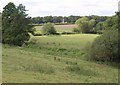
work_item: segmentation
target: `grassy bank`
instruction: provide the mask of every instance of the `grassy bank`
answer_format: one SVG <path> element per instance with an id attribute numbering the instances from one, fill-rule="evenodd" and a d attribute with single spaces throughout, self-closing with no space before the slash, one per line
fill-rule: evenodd
<path id="1" fill-rule="evenodd" d="M 117 68 L 106 65 L 99 64 L 92 62 L 88 61 L 84 58 L 85 54 L 84 48 L 86 48 L 87 43 L 91 43 L 98 35 L 88 35 L 81 34 L 77 35 L 73 35 L 53 36 L 46 36 L 34 37 L 34 35 L 31 39 L 32 43 L 26 46 L 21 47 L 17 47 L 13 46 L 3 45 L 3 82 L 8 83 L 26 83 L 30 82 L 35 83 L 61 83 L 88 83 L 117 83 L 118 81 L 118 70 Z"/>

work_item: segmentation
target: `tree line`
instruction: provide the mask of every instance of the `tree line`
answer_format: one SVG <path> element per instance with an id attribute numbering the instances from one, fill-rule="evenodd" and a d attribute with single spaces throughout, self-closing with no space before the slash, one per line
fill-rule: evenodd
<path id="1" fill-rule="evenodd" d="M 41 24 L 50 22 L 53 23 L 60 23 L 58 24 L 62 23 L 71 24 L 75 24 L 76 20 L 79 20 L 77 19 L 81 18 L 85 16 L 75 16 L 71 15 L 72 16 L 52 16 L 38 17 L 34 17 L 30 19 L 32 19 L 32 23 L 35 24 Z M 89 16 L 86 16 L 88 19 L 93 19 L 97 21 L 95 22 L 105 21 L 107 18 L 107 16 L 102 16 L 93 15 Z"/>
<path id="2" fill-rule="evenodd" d="M 73 32 L 80 33 L 90 33 L 97 34 L 95 33 L 102 34 L 104 30 L 108 29 L 114 25 L 115 24 L 116 24 L 115 20 L 117 19 L 116 16 L 106 17 L 102 16 L 101 18 L 100 16 L 96 17 L 95 16 L 90 18 L 91 17 L 85 17 L 87 16 L 80 18 L 77 20 L 76 19 L 75 25 L 76 23 L 78 27 L 73 29 Z"/>
<path id="3" fill-rule="evenodd" d="M 85 16 L 80 18 L 75 21 L 75 25 L 76 23 L 77 27 L 73 28 L 72 32 L 65 32 L 65 34 L 76 34 L 77 32 L 77 34 L 81 33 L 90 34 L 102 34 L 106 29 L 110 29 L 111 27 L 114 28 L 114 26 L 116 23 L 116 18 L 117 20 L 116 15 L 113 16 L 109 17 L 101 16 L 103 17 L 97 16 L 98 17 L 94 16 Z M 46 23 L 44 23 L 43 27 L 42 32 L 44 35 L 57 34 L 58 34 L 53 24 L 54 23 L 48 22 Z"/>

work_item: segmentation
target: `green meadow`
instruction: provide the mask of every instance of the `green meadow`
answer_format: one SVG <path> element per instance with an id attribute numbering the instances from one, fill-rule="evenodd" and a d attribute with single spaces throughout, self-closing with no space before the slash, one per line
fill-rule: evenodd
<path id="1" fill-rule="evenodd" d="M 98 62 L 93 62 L 88 60 L 86 50 L 87 52 L 87 47 L 89 47 L 95 38 L 100 35 L 94 34 L 75 34 L 73 35 L 64 35 L 36 36 L 31 36 L 30 43 L 27 44 L 22 47 L 3 45 L 3 55 L 2 53 L 3 59 L 3 75 L 2 80 L 3 78 L 3 83 L 29 83 L 27 82 L 36 83 L 117 83 L 118 81 L 118 69 L 109 65 L 102 64 Z"/>

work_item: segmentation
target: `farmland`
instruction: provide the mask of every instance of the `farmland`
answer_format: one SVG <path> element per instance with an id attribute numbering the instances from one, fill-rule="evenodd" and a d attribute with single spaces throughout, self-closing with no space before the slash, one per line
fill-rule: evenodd
<path id="1" fill-rule="evenodd" d="M 30 42 L 29 44 L 22 47 L 11 46 L 7 45 L 3 45 L 3 55 L 2 53 L 3 59 L 3 82 L 8 83 L 29 83 L 27 82 L 36 83 L 84 83 L 117 83 L 118 81 L 118 71 L 116 67 L 111 66 L 98 63 L 87 60 L 86 55 L 86 50 L 87 46 L 90 46 L 94 39 L 100 35 L 92 34 L 75 34 L 73 35 L 59 35 L 53 36 L 55 35 L 45 36 L 31 36 Z"/>
<path id="2" fill-rule="evenodd" d="M 69 25 L 55 25 L 55 29 L 56 29 L 58 33 L 67 32 L 72 32 L 73 28 L 77 27 L 76 26 L 75 24 L 71 24 Z M 43 26 L 36 26 L 34 27 L 37 31 L 35 32 L 40 33 L 41 33 L 41 30 Z"/>

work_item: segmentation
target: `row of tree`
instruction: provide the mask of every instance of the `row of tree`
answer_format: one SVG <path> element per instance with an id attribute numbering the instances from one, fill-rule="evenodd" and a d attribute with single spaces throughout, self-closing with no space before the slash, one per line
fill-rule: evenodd
<path id="1" fill-rule="evenodd" d="M 33 17 L 32 19 L 32 23 L 35 24 L 41 24 L 50 22 L 53 23 L 63 23 L 74 24 L 76 21 L 77 20 L 80 18 L 84 17 L 82 16 L 71 16 L 73 15 L 66 17 L 67 16 L 62 17 L 64 16 L 52 16 L 38 17 Z M 97 21 L 95 22 L 105 21 L 107 18 L 107 16 L 99 16 L 94 15 L 90 16 L 85 16 L 89 19 L 93 19 Z"/>
<path id="2" fill-rule="evenodd" d="M 78 26 L 78 27 L 73 29 L 74 32 L 81 33 L 100 33 L 98 34 L 104 33 L 102 32 L 106 29 L 109 29 L 111 27 L 115 24 L 116 17 L 114 16 L 110 17 L 104 18 L 106 17 L 102 18 L 104 17 L 100 18 L 95 17 L 97 18 L 84 17 L 80 18 L 75 22 Z"/>
<path id="3" fill-rule="evenodd" d="M 93 16 L 95 15 L 91 16 L 80 17 L 76 16 L 69 16 L 74 18 L 71 18 L 71 19 L 73 22 L 74 23 L 78 25 L 78 27 L 77 28 L 73 28 L 73 32 L 76 33 L 95 33 L 96 34 L 97 33 L 102 34 L 104 30 L 108 28 L 107 24 L 108 25 L 110 25 L 114 24 L 115 17 L 114 16 L 110 17 L 102 16 Z M 50 16 L 46 16 L 48 17 L 35 18 L 38 19 L 38 22 L 41 18 L 41 20 L 44 19 L 45 23 L 57 23 L 57 21 L 60 21 L 59 19 L 61 18 L 59 17 L 57 18 L 56 16 L 55 20 L 56 18 L 56 22 L 53 22 L 51 21 L 54 20 L 54 17 Z M 48 27 L 44 29 L 41 30 L 46 30 Z M 56 34 L 54 33 L 50 32 L 52 33 L 48 33 L 51 34 Z M 62 19 L 60 20 L 62 21 Z M 58 22 L 60 23 L 62 22 L 60 22 Z M 50 25 L 49 27 L 51 27 Z M 53 31 L 52 29 L 51 31 Z M 44 32 L 43 34 L 45 34 Z M 48 34 L 47 32 L 46 34 Z M 78 18 L 80 19 L 77 19 Z"/>
<path id="4" fill-rule="evenodd" d="M 89 17 L 85 16 L 85 17 L 80 18 L 77 20 L 76 20 L 75 24 L 77 24 L 77 27 L 75 28 L 73 28 L 73 32 L 70 33 L 90 33 L 94 34 L 99 33 L 97 34 L 102 34 L 104 30 L 105 31 L 106 29 L 110 29 L 111 27 L 114 28 L 114 24 L 117 22 L 115 22 L 117 18 L 116 17 L 116 16 L 109 17 L 105 18 L 106 17 L 99 18 L 101 17 L 98 18 L 94 16 L 95 17 Z M 48 35 L 49 34 L 56 34 L 57 32 L 55 30 L 54 25 L 50 22 L 46 23 L 43 25 L 43 26 L 42 32 L 42 34 Z M 43 31 L 47 31 L 45 32 L 43 32 Z"/>
<path id="5" fill-rule="evenodd" d="M 80 16 L 72 16 L 72 15 L 68 17 L 56 16 L 50 16 L 40 17 L 36 17 L 32 18 L 32 23 L 35 24 L 41 24 L 50 22 L 53 23 L 75 23 L 76 20 L 80 18 Z"/>

